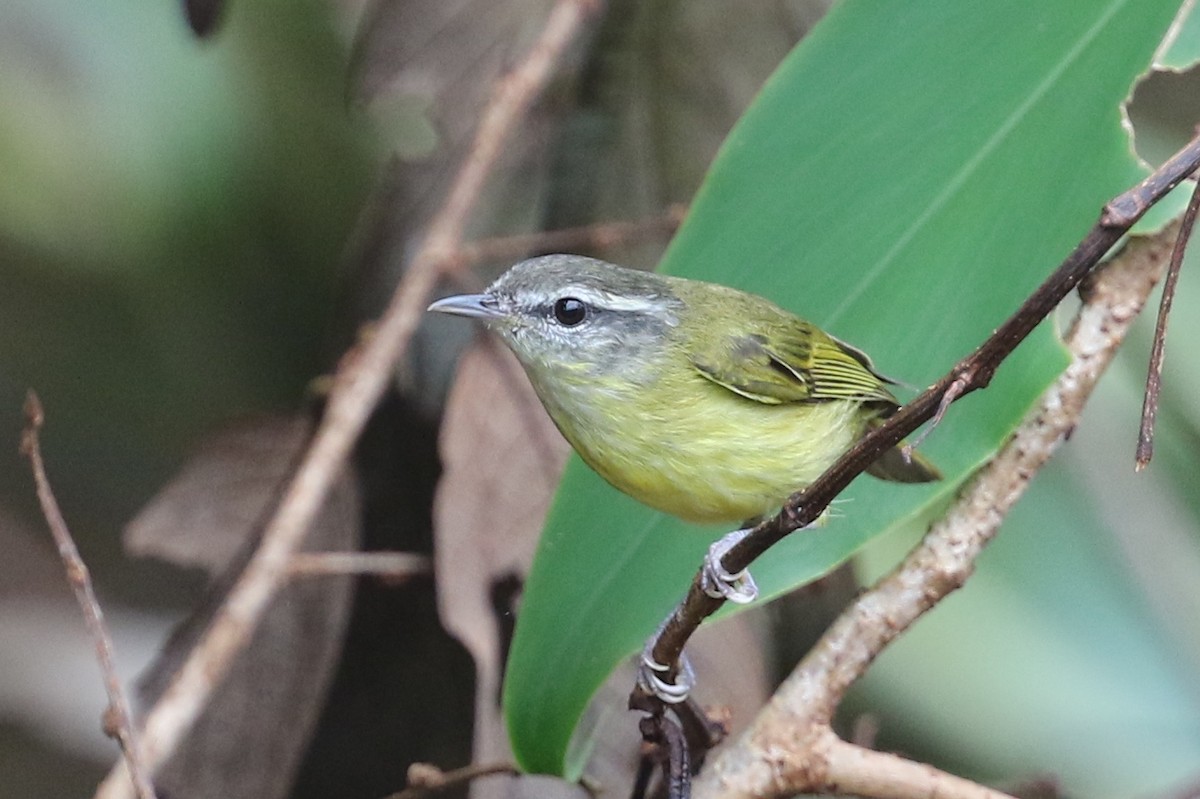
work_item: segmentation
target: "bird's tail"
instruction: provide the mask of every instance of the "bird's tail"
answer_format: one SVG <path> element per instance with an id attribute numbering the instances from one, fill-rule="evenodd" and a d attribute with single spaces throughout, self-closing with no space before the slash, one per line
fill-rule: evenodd
<path id="1" fill-rule="evenodd" d="M 903 450 L 907 444 L 903 443 L 885 452 L 867 469 L 868 473 L 877 478 L 893 482 L 908 483 L 921 483 L 937 481 L 943 478 L 940 470 L 928 459 L 914 450 Z M 868 431 L 884 421 L 881 417 L 869 424 Z"/>

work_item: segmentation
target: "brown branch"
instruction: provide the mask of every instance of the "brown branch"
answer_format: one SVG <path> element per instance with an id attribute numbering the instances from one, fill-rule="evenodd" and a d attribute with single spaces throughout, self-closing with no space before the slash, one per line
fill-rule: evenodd
<path id="1" fill-rule="evenodd" d="M 403 552 L 304 552 L 293 554 L 288 568 L 293 576 L 368 575 L 394 580 L 429 574 L 433 570 L 430 556 Z"/>
<path id="2" fill-rule="evenodd" d="M 650 757 L 659 761 L 662 783 L 667 799 L 686 799 L 690 796 L 692 770 L 689 758 L 690 748 L 682 729 L 673 717 L 667 714 L 651 714 L 640 720 L 639 725 L 644 742 L 654 747 Z"/>
<path id="3" fill-rule="evenodd" d="M 949 403 L 987 386 L 997 368 L 1045 317 L 1069 294 L 1122 236 L 1155 203 L 1200 167 L 1200 138 L 1195 139 L 1141 183 L 1105 204 L 1098 222 L 1060 266 L 989 338 L 931 387 L 903 407 L 884 424 L 861 439 L 812 485 L 790 497 L 778 514 L 755 527 L 751 534 L 729 550 L 722 562 L 726 572 L 737 574 L 782 538 L 816 521 L 833 499 L 882 454 L 900 442 L 922 424 L 944 411 Z M 698 573 L 686 596 L 664 623 L 652 648 L 652 658 L 659 663 L 676 664 L 687 641 L 706 617 L 715 612 L 724 602 L 706 595 Z M 656 713 L 662 704 L 636 688 L 630 700 L 630 706 Z"/>
<path id="4" fill-rule="evenodd" d="M 499 79 L 484 110 L 474 139 L 443 204 L 429 226 L 423 244 L 408 267 L 372 337 L 343 357 L 319 428 L 258 547 L 205 634 L 145 721 L 144 756 L 151 770 L 165 762 L 194 723 L 237 654 L 245 647 L 271 600 L 288 576 L 289 564 L 387 384 L 394 365 L 405 352 L 449 254 L 461 245 L 465 225 L 506 139 L 552 75 L 554 68 L 586 19 L 601 8 L 600 0 L 559 0 L 550 11 L 543 31 L 516 69 Z M 128 796 L 128 782 L 114 769 L 100 787 L 97 797 Z"/>
<path id="5" fill-rule="evenodd" d="M 875 751 L 842 741 L 831 734 L 827 753 L 829 790 L 845 795 L 868 797 L 886 796 L 895 799 L 1009 799 L 1007 794 L 939 770 L 929 765 L 912 761 L 890 753 Z"/>
<path id="6" fill-rule="evenodd" d="M 833 792 L 905 799 L 937 796 L 949 799 L 1003 795 L 925 767 L 865 750 L 836 738 L 829 724 L 847 688 L 863 675 L 872 661 L 887 645 L 948 594 L 962 586 L 974 569 L 975 560 L 1036 474 L 1070 433 L 1099 377 L 1111 361 L 1163 269 L 1178 222 L 1151 238 L 1135 240 L 1087 283 L 1085 301 L 1067 338 L 1071 362 L 997 455 L 972 479 L 948 513 L 898 567 L 849 606 L 777 691 L 772 700 L 741 738 L 721 752 L 709 773 L 696 783 L 695 797 L 768 797 L 807 793 Z"/>
<path id="7" fill-rule="evenodd" d="M 1182 220 L 1182 226 L 1174 248 L 1164 281 L 1148 368 L 1143 407 L 1135 458 L 1135 469 L 1140 472 L 1149 464 L 1153 454 L 1154 432 L 1160 394 L 1165 345 L 1166 330 L 1181 267 L 1200 206 L 1200 181 L 1194 188 Z"/>
<path id="8" fill-rule="evenodd" d="M 155 799 L 155 793 L 134 726 L 132 712 L 115 668 L 112 642 L 86 566 L 76 546 L 54 495 L 46 473 L 40 448 L 39 433 L 44 421 L 44 412 L 37 395 L 30 390 L 25 402 L 26 426 L 21 437 L 21 452 L 29 458 L 40 506 L 66 570 L 67 580 L 75 594 L 94 644 L 109 701 L 104 717 L 104 729 L 109 736 L 117 738 L 140 799 Z"/>
<path id="9" fill-rule="evenodd" d="M 420 799 L 438 792 L 469 783 L 481 777 L 500 775 L 511 776 L 518 776 L 520 772 L 513 763 L 502 762 L 498 763 L 471 765 L 447 772 L 425 763 L 415 763 L 409 767 L 408 774 L 409 787 L 390 795 L 385 799 Z"/>
<path id="10" fill-rule="evenodd" d="M 687 210 L 685 206 L 676 204 L 668 207 L 664 213 L 638 220 L 605 222 L 563 229 L 489 238 L 463 245 L 447 256 L 442 268 L 449 272 L 458 272 L 487 261 L 509 262 L 537 252 L 573 252 L 592 249 L 601 250 L 650 239 L 671 235 L 682 222 Z"/>

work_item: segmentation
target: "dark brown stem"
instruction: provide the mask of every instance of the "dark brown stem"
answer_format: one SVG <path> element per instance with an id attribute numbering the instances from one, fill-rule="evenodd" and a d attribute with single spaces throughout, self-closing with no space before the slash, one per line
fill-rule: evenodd
<path id="1" fill-rule="evenodd" d="M 463 245 L 447 255 L 440 267 L 452 275 L 462 270 L 487 261 L 508 262 L 540 252 L 577 252 L 581 250 L 601 250 L 654 238 L 669 237 L 681 224 L 688 210 L 682 205 L 671 205 L 662 214 L 637 220 L 606 222 L 576 227 L 483 239 Z"/>
<path id="2" fill-rule="evenodd" d="M 658 754 L 662 762 L 663 777 L 668 799 L 685 799 L 690 796 L 691 769 L 688 744 L 682 728 L 668 715 L 660 713 L 644 717 L 640 723 L 640 730 L 645 741 L 660 748 Z"/>
<path id="3" fill-rule="evenodd" d="M 1194 188 L 1188 205 L 1183 217 L 1180 232 L 1175 244 L 1164 281 L 1148 369 L 1142 414 L 1135 459 L 1135 467 L 1138 472 L 1148 465 L 1153 455 L 1154 431 L 1160 395 L 1165 344 L 1166 330 L 1181 267 L 1200 206 L 1200 181 Z"/>
<path id="4" fill-rule="evenodd" d="M 727 709 L 716 711 L 712 716 L 690 696 L 686 701 L 675 706 L 674 711 L 684 735 L 690 751 L 698 754 L 693 761 L 692 766 L 693 775 L 703 766 L 703 754 L 716 747 L 729 734 L 729 714 Z"/>
<path id="5" fill-rule="evenodd" d="M 785 536 L 816 521 L 830 502 L 883 453 L 892 448 L 953 401 L 988 385 L 998 367 L 1051 311 L 1068 295 L 1145 212 L 1200 167 L 1200 138 L 1196 138 L 1142 182 L 1105 205 L 1096 224 L 1056 270 L 989 338 L 932 386 L 901 409 L 884 424 L 860 440 L 814 483 L 790 497 L 778 514 L 755 527 L 751 533 L 728 552 L 721 563 L 728 572 L 738 573 Z M 724 601 L 709 597 L 702 589 L 698 574 L 684 599 L 661 628 L 651 652 L 658 663 L 677 663 L 687 641 L 705 618 L 717 610 Z M 657 707 L 658 700 L 635 691 L 630 704 L 640 708 Z"/>

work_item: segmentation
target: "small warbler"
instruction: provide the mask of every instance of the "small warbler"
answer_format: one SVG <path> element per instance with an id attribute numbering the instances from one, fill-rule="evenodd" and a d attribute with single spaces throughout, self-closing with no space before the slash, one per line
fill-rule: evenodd
<path id="1" fill-rule="evenodd" d="M 428 310 L 480 318 L 515 352 L 552 420 L 586 463 L 615 487 L 650 506 L 692 522 L 709 523 L 753 520 L 777 510 L 788 496 L 810 484 L 866 431 L 893 413 L 900 405 L 865 354 L 761 297 L 721 285 L 624 268 L 575 255 L 548 255 L 517 263 L 481 294 L 449 297 L 433 303 Z M 907 459 L 895 448 L 878 459 L 868 472 L 887 481 L 926 482 L 941 477 L 933 464 L 915 453 Z"/>
<path id="2" fill-rule="evenodd" d="M 617 267 L 602 261 L 573 255 L 547 255 L 515 264 L 482 294 L 447 297 L 432 304 L 428 310 L 479 318 L 502 338 L 519 359 L 548 414 L 585 462 L 615 487 L 650 506 L 689 521 L 708 523 L 754 520 L 776 511 L 790 495 L 811 483 L 864 434 L 900 407 L 866 354 L 761 297 L 721 285 Z M 725 553 L 748 533 L 742 528 L 710 546 L 702 572 L 702 588 L 712 596 L 745 604 L 755 598 L 758 590 L 748 572 L 732 574 L 720 564 Z M 654 661 L 652 637 L 641 657 L 638 683 L 671 704 L 686 699 L 693 680 L 685 660 L 673 682 L 669 666 Z M 900 482 L 925 482 L 939 479 L 938 469 L 921 456 L 892 448 L 867 470 L 878 478 Z"/>

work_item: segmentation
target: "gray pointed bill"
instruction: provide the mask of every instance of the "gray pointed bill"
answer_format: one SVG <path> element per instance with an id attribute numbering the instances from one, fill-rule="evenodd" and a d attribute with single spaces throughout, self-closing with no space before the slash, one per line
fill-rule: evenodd
<path id="1" fill-rule="evenodd" d="M 473 295 L 460 295 L 447 297 L 437 301 L 428 306 L 427 311 L 484 319 L 492 319 L 502 317 L 504 313 L 498 309 L 495 298 L 487 294 L 475 294 Z"/>

